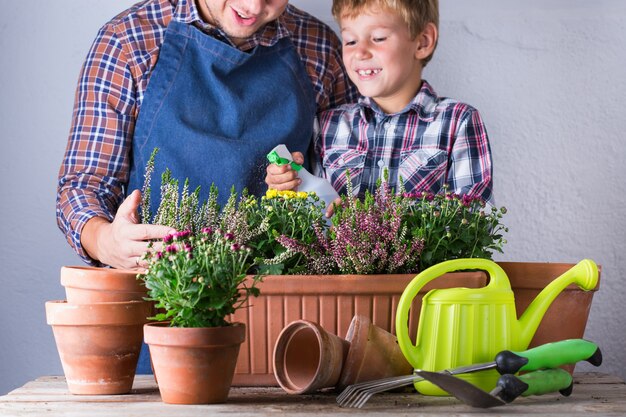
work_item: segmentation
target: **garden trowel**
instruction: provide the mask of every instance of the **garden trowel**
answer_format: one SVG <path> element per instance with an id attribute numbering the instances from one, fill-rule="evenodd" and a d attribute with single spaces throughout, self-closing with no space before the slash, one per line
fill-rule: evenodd
<path id="1" fill-rule="evenodd" d="M 436 385 L 470 406 L 481 408 L 489 408 L 506 404 L 521 396 L 540 395 L 557 391 L 566 397 L 571 394 L 573 386 L 572 376 L 565 370 L 557 368 L 534 371 L 518 376 L 511 374 L 502 375 L 498 380 L 496 387 L 488 393 L 466 381 L 444 372 L 434 372 L 415 370 L 416 374 Z"/>

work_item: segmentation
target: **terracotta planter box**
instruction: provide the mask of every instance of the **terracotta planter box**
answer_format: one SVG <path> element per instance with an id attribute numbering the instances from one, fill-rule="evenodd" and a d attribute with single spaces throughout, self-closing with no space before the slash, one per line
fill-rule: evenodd
<path id="1" fill-rule="evenodd" d="M 318 323 L 327 331 L 344 338 L 354 315 L 359 314 L 369 317 L 375 325 L 395 334 L 395 314 L 398 301 L 407 284 L 414 278 L 416 274 L 404 275 L 378 275 L 266 276 L 260 285 L 261 295 L 249 301 L 251 307 L 241 309 L 234 314 L 231 321 L 245 323 L 247 331 L 246 339 L 241 348 L 233 382 L 237 386 L 279 386 L 273 374 L 273 352 L 275 343 L 282 329 L 293 321 L 302 319 Z M 487 278 L 484 272 L 456 272 L 440 277 L 434 282 L 424 287 L 423 294 L 434 288 L 468 287 L 473 288 L 485 286 Z M 411 337 L 415 338 L 422 298 L 416 297 L 409 319 Z"/>
<path id="2" fill-rule="evenodd" d="M 414 278 L 415 274 L 402 275 L 381 275 L 359 276 L 348 275 L 328 276 L 267 276 L 260 285 L 261 295 L 257 298 L 251 299 L 249 308 L 240 309 L 231 319 L 245 324 L 247 330 L 246 341 L 242 344 L 233 382 L 237 386 L 278 386 L 273 374 L 272 356 L 275 343 L 282 329 L 293 321 L 301 319 L 308 320 L 321 324 L 324 329 L 344 338 L 354 314 L 361 314 L 370 318 L 374 324 L 395 334 L 395 314 L 398 301 L 407 284 Z M 532 341 L 530 346 L 566 339 L 583 337 L 594 292 L 599 288 L 599 283 L 595 290 L 585 292 L 572 285 L 560 294 L 548 309 Z M 575 265 L 567 263 L 498 262 L 509 277 L 515 296 L 517 315 L 521 315 L 544 286 Z M 419 294 L 424 294 L 434 288 L 468 287 L 473 288 L 485 286 L 488 278 L 485 272 L 456 272 L 440 277 L 426 286 Z M 421 298 L 417 296 L 409 318 L 409 327 L 414 341 L 421 305 Z"/>

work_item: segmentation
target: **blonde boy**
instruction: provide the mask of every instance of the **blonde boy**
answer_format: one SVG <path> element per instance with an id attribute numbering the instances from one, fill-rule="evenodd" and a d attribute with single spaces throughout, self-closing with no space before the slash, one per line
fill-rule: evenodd
<path id="1" fill-rule="evenodd" d="M 455 100 L 438 96 L 428 82 L 422 79 L 422 71 L 432 57 L 437 44 L 439 13 L 437 0 L 333 0 L 332 12 L 340 27 L 343 47 L 343 60 L 349 77 L 357 87 L 361 96 L 357 103 L 344 105 L 322 113 L 319 118 L 319 127 L 314 144 L 319 166 L 318 173 L 328 179 L 340 194 L 346 192 L 347 174 L 349 170 L 354 192 L 362 197 L 368 189 L 373 192 L 378 179 L 388 169 L 390 185 L 397 188 L 401 178 L 407 192 L 440 192 L 446 184 L 451 192 L 481 197 L 486 202 L 492 203 L 492 169 L 490 148 L 486 131 L 479 113 L 473 107 Z M 270 166 L 266 181 L 271 188 L 286 189 L 297 187 L 299 181 L 294 172 L 285 167 Z"/>

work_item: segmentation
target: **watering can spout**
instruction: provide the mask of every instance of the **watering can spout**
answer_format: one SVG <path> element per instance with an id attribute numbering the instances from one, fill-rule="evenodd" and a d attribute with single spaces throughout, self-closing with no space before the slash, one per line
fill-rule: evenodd
<path id="1" fill-rule="evenodd" d="M 520 339 L 520 343 L 524 346 L 528 346 L 548 308 L 557 296 L 570 284 L 577 284 L 582 290 L 589 291 L 596 287 L 598 280 L 598 268 L 595 262 L 589 259 L 584 259 L 560 276 L 555 279 L 541 291 L 538 295 L 531 303 L 519 319 Z"/>

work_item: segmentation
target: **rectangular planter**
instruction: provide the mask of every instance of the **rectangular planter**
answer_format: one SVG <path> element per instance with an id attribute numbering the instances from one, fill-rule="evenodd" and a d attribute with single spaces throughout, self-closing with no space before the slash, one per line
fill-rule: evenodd
<path id="1" fill-rule="evenodd" d="M 246 341 L 242 344 L 233 382 L 234 386 L 277 386 L 273 371 L 273 351 L 275 343 L 282 329 L 293 321 L 303 319 L 318 323 L 326 330 L 344 338 L 354 314 L 364 315 L 370 318 L 374 324 L 388 331 L 395 332 L 395 313 L 399 299 L 406 286 L 417 274 L 399 275 L 345 275 L 299 276 L 292 275 L 266 276 L 260 286 L 261 296 L 249 300 L 250 307 L 238 310 L 230 320 L 245 323 L 247 332 Z M 438 278 L 436 282 L 425 286 L 420 294 L 424 294 L 433 288 L 445 288 L 460 287 L 477 288 L 486 285 L 487 277 L 483 271 L 450 273 Z M 415 338 L 421 303 L 421 297 L 416 297 L 409 319 L 409 326 L 412 330 L 411 337 Z"/>
<path id="2" fill-rule="evenodd" d="M 397 275 L 266 276 L 260 285 L 261 295 L 249 301 L 250 306 L 237 311 L 230 320 L 246 324 L 246 341 L 242 344 L 233 382 L 234 386 L 278 386 L 273 374 L 273 349 L 279 334 L 286 325 L 295 320 L 304 319 L 318 323 L 328 331 L 344 338 L 353 317 L 357 313 L 367 316 L 379 327 L 395 333 L 395 314 L 399 298 L 415 274 Z M 572 285 L 559 295 L 548 309 L 531 343 L 531 347 L 549 342 L 583 337 L 592 299 L 595 290 L 585 292 Z M 554 263 L 499 262 L 509 278 L 514 293 L 518 318 L 547 284 L 575 265 L 574 264 Z M 486 273 L 479 271 L 446 274 L 425 286 L 420 292 L 422 296 L 431 289 L 461 287 L 474 288 L 483 287 L 489 278 Z M 409 317 L 409 327 L 414 341 L 421 305 L 421 297 L 417 296 Z M 573 365 L 568 370 L 573 372 Z"/>

